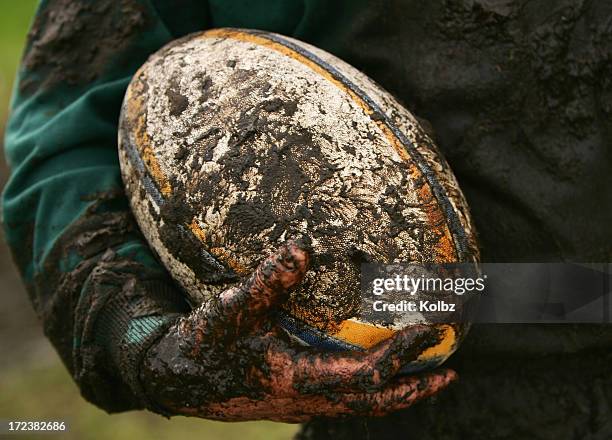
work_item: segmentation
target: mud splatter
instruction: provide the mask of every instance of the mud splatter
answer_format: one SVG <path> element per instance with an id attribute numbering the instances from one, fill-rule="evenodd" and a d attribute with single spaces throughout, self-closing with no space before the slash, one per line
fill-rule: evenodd
<path id="1" fill-rule="evenodd" d="M 171 82 L 166 90 L 166 96 L 168 100 L 169 104 L 169 114 L 172 116 L 180 116 L 187 107 L 189 103 L 188 98 L 180 93 L 179 82 L 176 78 Z"/>
<path id="2" fill-rule="evenodd" d="M 28 36 L 28 40 L 22 64 L 26 72 L 30 73 L 21 84 L 22 91 L 33 91 L 39 88 L 49 88 L 61 83 L 77 85 L 93 81 L 109 67 L 115 59 L 117 52 L 131 44 L 134 35 L 146 27 L 148 22 L 147 11 L 137 1 L 131 0 L 85 2 L 68 0 L 50 0 L 37 16 Z"/>

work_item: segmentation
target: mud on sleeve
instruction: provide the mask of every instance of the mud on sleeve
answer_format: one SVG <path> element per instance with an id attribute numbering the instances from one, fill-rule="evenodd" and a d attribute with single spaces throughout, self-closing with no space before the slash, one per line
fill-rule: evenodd
<path id="1" fill-rule="evenodd" d="M 134 223 L 122 185 L 117 154 L 117 124 L 123 94 L 132 75 L 150 54 L 175 37 L 207 27 L 207 14 L 205 1 L 102 0 L 94 2 L 83 0 L 47 0 L 40 4 L 31 28 L 14 92 L 5 140 L 5 151 L 12 174 L 2 196 L 3 224 L 6 238 L 45 331 L 87 399 L 109 411 L 145 406 L 136 380 L 139 354 L 186 306 L 176 293 L 167 274 L 155 259 Z"/>

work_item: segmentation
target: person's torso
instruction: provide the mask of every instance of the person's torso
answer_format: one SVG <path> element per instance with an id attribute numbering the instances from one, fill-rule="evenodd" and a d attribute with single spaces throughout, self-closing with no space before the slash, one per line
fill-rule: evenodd
<path id="1" fill-rule="evenodd" d="M 430 2 L 426 0 L 358 1 L 306 0 L 302 2 L 210 0 L 209 9 L 212 27 L 239 27 L 265 29 L 292 36 L 333 53 L 374 78 L 419 117 L 430 120 L 438 144 L 456 174 L 469 203 L 479 233 L 483 262 L 538 261 L 607 261 L 612 255 L 612 230 L 607 226 L 612 219 L 611 134 L 612 123 L 610 47 L 605 18 L 612 14 L 612 6 L 603 2 L 484 0 Z M 574 352 L 586 347 L 612 346 L 612 332 L 600 326 L 576 326 L 476 326 L 461 352 L 475 355 L 492 351 L 521 356 L 544 352 Z"/>

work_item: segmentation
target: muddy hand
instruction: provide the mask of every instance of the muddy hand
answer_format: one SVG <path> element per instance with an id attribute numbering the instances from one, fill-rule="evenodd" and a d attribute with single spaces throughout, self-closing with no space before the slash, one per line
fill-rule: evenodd
<path id="1" fill-rule="evenodd" d="M 271 322 L 270 312 L 287 298 L 287 292 L 302 280 L 308 264 L 308 254 L 294 242 L 288 242 L 274 255 L 266 259 L 247 280 L 221 294 L 218 300 L 203 305 L 181 320 L 155 345 L 148 351 L 140 378 L 153 404 L 168 414 L 178 414 L 225 420 L 246 420 L 265 419 L 288 422 L 302 422 L 317 416 L 364 415 L 378 416 L 407 407 L 422 398 L 433 394 L 444 387 L 456 377 L 454 372 L 446 370 L 409 377 L 394 377 L 401 366 L 427 347 L 434 345 L 440 340 L 436 330 L 417 326 L 403 331 L 366 352 L 324 353 L 292 345 L 282 331 Z"/>

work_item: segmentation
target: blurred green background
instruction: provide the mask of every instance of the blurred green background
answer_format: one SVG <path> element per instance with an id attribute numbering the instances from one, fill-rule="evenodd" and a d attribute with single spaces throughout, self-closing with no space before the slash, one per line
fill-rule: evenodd
<path id="1" fill-rule="evenodd" d="M 3 241 L 0 237 L 0 420 L 65 420 L 70 428 L 70 432 L 59 435 L 41 434 L 41 438 L 95 439 L 169 439 L 263 439 L 270 440 L 291 438 L 297 430 L 298 426 L 265 422 L 225 423 L 179 417 L 168 420 L 148 412 L 131 412 L 111 416 L 84 401 L 53 349 L 44 337 Z M 7 116 L 12 84 L 28 30 L 37 2 L 32 0 L 0 0 L 0 130 L 4 132 L 4 122 Z M 0 189 L 5 184 L 8 173 L 3 155 L 0 164 Z M 16 438 L 37 438 L 28 434 Z"/>

